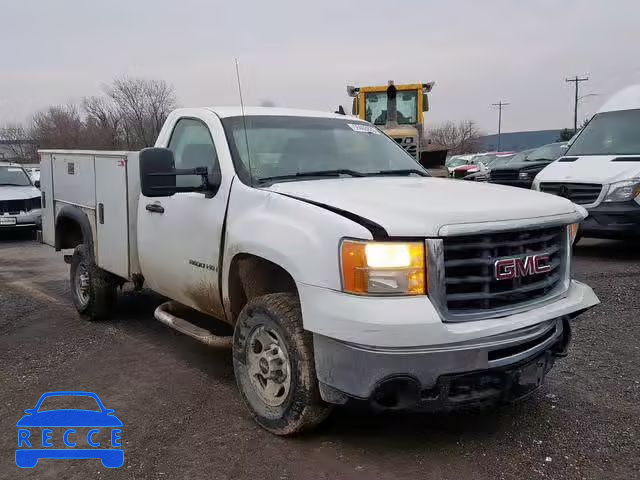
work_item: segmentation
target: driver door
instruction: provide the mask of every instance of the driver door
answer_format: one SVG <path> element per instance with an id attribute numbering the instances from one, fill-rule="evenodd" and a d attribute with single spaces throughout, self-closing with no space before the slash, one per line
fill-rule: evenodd
<path id="1" fill-rule="evenodd" d="M 228 194 L 229 179 L 223 179 L 217 192 L 196 192 L 176 193 L 169 197 L 148 198 L 141 194 L 138 209 L 138 241 L 140 264 L 147 284 L 155 291 L 183 304 L 224 320 L 224 314 L 220 298 L 218 278 L 222 229 Z M 218 151 L 227 145 L 216 145 L 211 134 L 215 124 L 200 119 L 184 117 L 175 120 L 167 148 L 173 151 L 176 169 L 191 169 L 197 167 L 207 167 L 209 173 L 220 173 Z M 202 177 L 194 175 L 176 176 L 176 187 L 197 187 L 202 183 Z"/>

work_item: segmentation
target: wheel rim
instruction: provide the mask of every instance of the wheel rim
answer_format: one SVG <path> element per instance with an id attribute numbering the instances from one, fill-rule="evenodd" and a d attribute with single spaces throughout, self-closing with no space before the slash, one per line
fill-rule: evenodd
<path id="1" fill-rule="evenodd" d="M 90 296 L 90 278 L 88 270 L 84 263 L 80 263 L 77 267 L 75 272 L 74 281 L 74 287 L 76 295 L 82 306 L 86 306 L 88 304 Z"/>
<path id="2" fill-rule="evenodd" d="M 270 406 L 279 406 L 286 400 L 291 386 L 291 369 L 286 346 L 277 332 L 264 326 L 260 326 L 252 331 L 247 342 L 246 353 L 248 372 L 252 385 L 263 402 Z"/>

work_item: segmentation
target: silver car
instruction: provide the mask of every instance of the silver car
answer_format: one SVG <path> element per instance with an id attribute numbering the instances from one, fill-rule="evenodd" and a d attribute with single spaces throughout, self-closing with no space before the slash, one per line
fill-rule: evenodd
<path id="1" fill-rule="evenodd" d="M 39 182 L 34 183 L 29 175 L 20 165 L 0 161 L 0 231 L 8 229 L 38 229 L 41 225 L 41 194 L 38 188 Z"/>

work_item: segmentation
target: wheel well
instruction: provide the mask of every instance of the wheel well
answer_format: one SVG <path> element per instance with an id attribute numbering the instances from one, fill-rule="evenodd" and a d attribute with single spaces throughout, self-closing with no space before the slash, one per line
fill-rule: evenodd
<path id="1" fill-rule="evenodd" d="M 264 258 L 248 254 L 240 254 L 233 258 L 230 268 L 229 283 L 229 291 L 230 307 L 234 324 L 243 307 L 251 299 L 265 294 L 287 292 L 298 294 L 294 279 L 284 268 Z"/>
<path id="2" fill-rule="evenodd" d="M 56 248 L 57 250 L 74 248 L 78 245 L 82 244 L 84 240 L 81 226 L 78 222 L 68 217 L 63 216 L 58 218 L 55 230 Z"/>

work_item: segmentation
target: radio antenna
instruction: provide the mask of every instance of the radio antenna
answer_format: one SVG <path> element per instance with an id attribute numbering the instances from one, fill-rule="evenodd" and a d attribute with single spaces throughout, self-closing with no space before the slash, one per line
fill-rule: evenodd
<path id="1" fill-rule="evenodd" d="M 239 59 L 235 58 L 235 64 L 237 80 L 239 93 L 242 116 L 244 133 L 245 141 L 247 152 L 248 167 L 249 171 L 251 185 L 253 185 L 253 176 L 251 164 L 250 151 L 247 130 L 245 113 L 241 85 L 239 70 L 238 60 Z"/>

